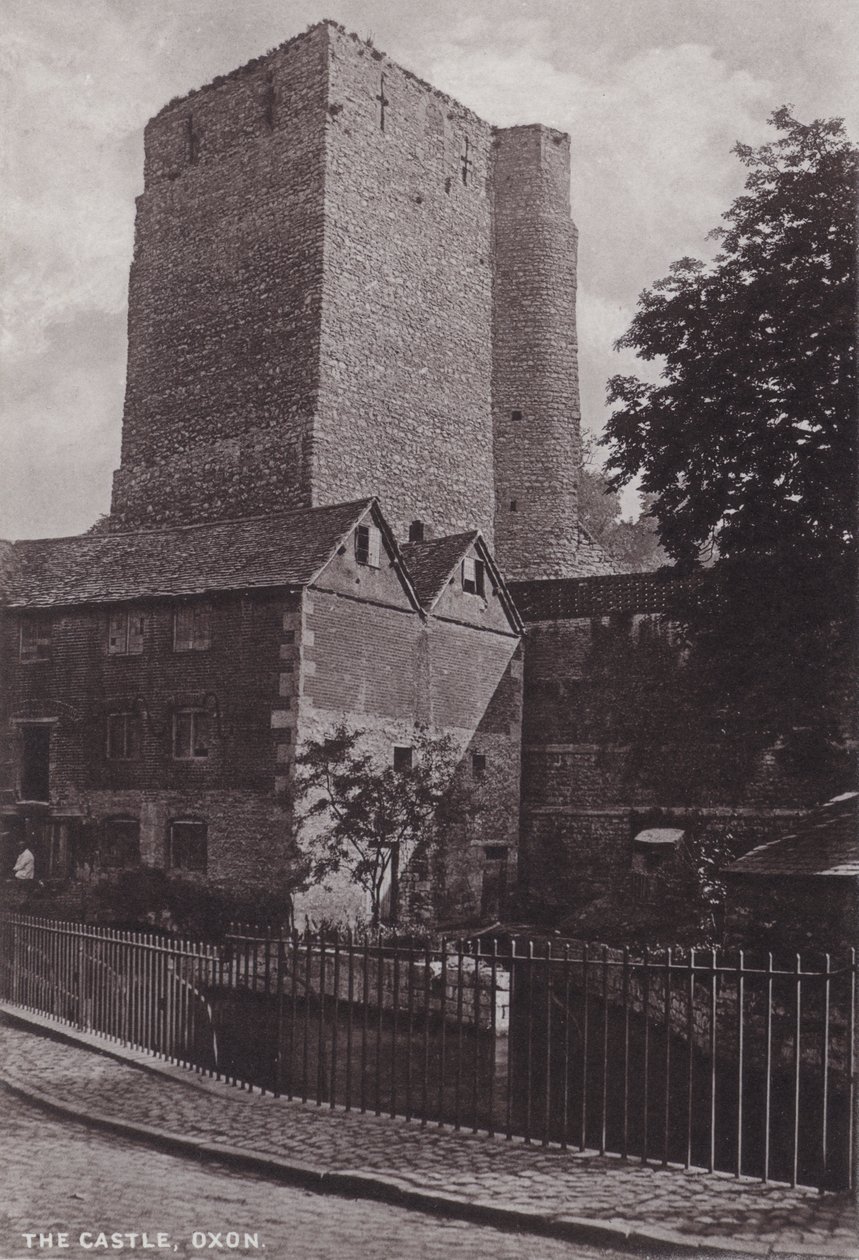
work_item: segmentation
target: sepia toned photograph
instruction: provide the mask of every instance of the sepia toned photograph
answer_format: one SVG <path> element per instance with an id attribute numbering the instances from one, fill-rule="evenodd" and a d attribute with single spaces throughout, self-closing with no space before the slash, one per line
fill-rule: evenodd
<path id="1" fill-rule="evenodd" d="M 842 0 L 0 0 L 0 295 L 0 1260 L 148 1253 L 314 1260 L 616 1260 L 621 1257 L 852 1260 L 859 1254 L 857 624 L 857 247 L 859 6 Z"/>

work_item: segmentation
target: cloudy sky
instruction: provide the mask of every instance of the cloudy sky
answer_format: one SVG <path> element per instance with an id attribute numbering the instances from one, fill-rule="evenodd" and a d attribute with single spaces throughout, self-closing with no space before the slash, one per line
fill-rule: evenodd
<path id="1" fill-rule="evenodd" d="M 596 431 L 604 421 L 604 384 L 610 373 L 630 367 L 610 347 L 629 321 L 638 293 L 680 255 L 707 253 L 706 235 L 742 184 L 742 171 L 730 150 L 736 138 L 755 144 L 767 138 L 766 116 L 782 102 L 793 102 L 800 117 L 843 115 L 854 138 L 859 136 L 855 56 L 859 31 L 859 0 L 414 0 L 0 0 L 2 55 L 2 144 L 0 392 L 0 538 L 79 532 L 109 507 L 110 473 L 118 463 L 125 364 L 125 310 L 135 196 L 142 188 L 142 139 L 144 122 L 167 100 L 281 42 L 323 16 L 333 17 L 491 121 L 503 125 L 539 120 L 571 132 L 572 201 L 580 233 L 579 335 L 585 424 Z"/>

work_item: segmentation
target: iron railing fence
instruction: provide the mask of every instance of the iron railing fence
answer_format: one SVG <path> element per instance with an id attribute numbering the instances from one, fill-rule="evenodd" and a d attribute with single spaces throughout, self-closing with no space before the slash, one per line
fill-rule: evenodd
<path id="1" fill-rule="evenodd" d="M 146 1050 L 230 1083 L 325 1106 L 402 1116 L 421 1125 L 450 1126 L 645 1161 L 831 1189 L 856 1188 L 856 951 L 839 958 L 670 950 L 636 953 L 567 942 L 442 941 L 439 947 L 335 936 L 277 935 L 236 927 L 221 946 L 17 915 L 0 919 L 0 996 L 5 1002 Z"/>

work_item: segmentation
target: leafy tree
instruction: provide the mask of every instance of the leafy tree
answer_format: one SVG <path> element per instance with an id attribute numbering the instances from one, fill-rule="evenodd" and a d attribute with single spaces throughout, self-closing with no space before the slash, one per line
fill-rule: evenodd
<path id="1" fill-rule="evenodd" d="M 450 736 L 434 737 L 422 727 L 415 732 L 411 767 L 400 769 L 380 764 L 361 747 L 366 733 L 339 725 L 329 736 L 307 743 L 295 761 L 298 769 L 297 798 L 304 803 L 299 810 L 309 864 L 307 876 L 311 883 L 323 883 L 341 871 L 369 894 L 373 926 L 380 922 L 383 889 L 390 878 L 391 894 L 390 918 L 397 920 L 398 879 L 405 861 L 428 861 L 434 844 L 471 814 L 471 806 L 454 781 L 460 753 Z"/>
<path id="2" fill-rule="evenodd" d="M 582 441 L 582 461 L 579 480 L 579 507 L 580 519 L 592 537 L 606 548 L 624 571 L 637 572 L 656 569 L 667 562 L 667 557 L 659 542 L 655 521 L 650 511 L 652 496 L 643 496 L 642 510 L 638 520 L 624 519 L 621 514 L 620 494 L 612 488 L 596 454 L 597 441 L 591 434 L 585 434 Z"/>
<path id="3" fill-rule="evenodd" d="M 652 503 L 661 542 L 682 572 L 691 573 L 715 559 L 714 578 L 704 595 L 696 584 L 680 615 L 690 629 L 691 660 L 710 689 L 714 715 L 724 725 L 747 726 L 767 736 L 811 728 L 830 738 L 843 718 L 852 639 L 856 492 L 856 232 L 855 197 L 859 158 L 838 119 L 800 123 L 785 106 L 770 116 L 779 138 L 757 149 L 739 143 L 734 150 L 749 172 L 744 193 L 735 200 L 712 235 L 721 245 L 711 264 L 686 257 L 673 265 L 668 276 L 643 293 L 631 326 L 617 344 L 662 367 L 656 384 L 620 375 L 609 381 L 609 486 L 616 491 L 638 474 Z"/>

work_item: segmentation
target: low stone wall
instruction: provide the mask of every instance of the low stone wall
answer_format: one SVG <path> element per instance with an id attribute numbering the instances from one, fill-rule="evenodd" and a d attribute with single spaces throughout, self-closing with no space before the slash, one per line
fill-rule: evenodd
<path id="1" fill-rule="evenodd" d="M 222 973 L 224 986 L 275 995 L 281 986 L 285 996 L 322 996 L 374 1010 L 413 1012 L 417 1017 L 426 1011 L 450 1024 L 460 1024 L 506 1038 L 510 1023 L 510 972 L 500 963 L 493 969 L 487 962 L 463 955 L 431 956 L 428 966 L 426 956 L 404 956 L 356 947 L 351 955 L 343 948 L 336 957 L 333 947 L 300 943 L 297 948 L 286 941 L 282 954 L 283 978 L 279 986 L 280 960 L 276 943 L 270 943 L 267 951 L 265 943 L 257 943 L 254 950 L 238 944 L 234 955 L 225 965 Z"/>

